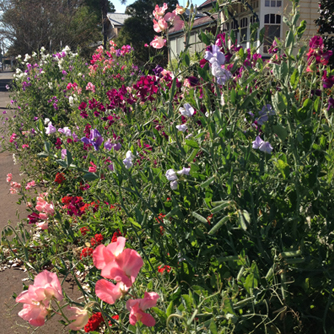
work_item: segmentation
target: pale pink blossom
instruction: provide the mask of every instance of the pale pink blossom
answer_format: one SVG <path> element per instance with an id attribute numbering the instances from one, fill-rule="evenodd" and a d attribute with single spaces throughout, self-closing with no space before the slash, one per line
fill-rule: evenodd
<path id="1" fill-rule="evenodd" d="M 49 305 L 49 301 L 53 298 L 57 299 L 60 302 L 63 298 L 61 285 L 57 276 L 57 275 L 46 270 L 37 275 L 34 280 L 34 284 L 29 286 L 28 290 L 24 291 L 16 298 L 16 302 L 24 304 L 23 309 L 19 312 L 19 316 L 34 326 L 42 326 L 48 313 L 47 309 Z"/>
<path id="2" fill-rule="evenodd" d="M 40 227 L 43 231 L 44 230 L 48 229 L 48 224 L 47 220 L 40 222 L 36 222 L 36 226 Z"/>
<path id="3" fill-rule="evenodd" d="M 12 175 L 13 174 L 9 173 L 8 172 L 6 181 L 9 183 L 12 181 Z"/>
<path id="4" fill-rule="evenodd" d="M 21 184 L 13 181 L 13 182 L 10 183 L 11 187 L 18 189 L 22 188 L 21 187 Z"/>
<path id="5" fill-rule="evenodd" d="M 31 208 L 33 206 L 31 202 L 27 202 L 26 205 L 27 207 Z"/>
<path id="6" fill-rule="evenodd" d="M 167 22 L 162 18 L 157 21 L 153 19 L 153 24 L 154 22 L 153 29 L 158 33 L 159 33 L 167 30 L 168 26 Z"/>
<path id="7" fill-rule="evenodd" d="M 145 292 L 143 299 L 127 300 L 126 307 L 130 313 L 129 320 L 131 325 L 136 325 L 137 321 L 141 321 L 145 326 L 151 327 L 155 325 L 155 320 L 152 315 L 144 312 L 149 308 L 156 306 L 157 300 L 159 296 L 156 292 Z"/>
<path id="8" fill-rule="evenodd" d="M 155 36 L 154 40 L 151 41 L 150 44 L 153 48 L 159 49 L 163 48 L 166 44 L 166 39 L 163 39 L 165 38 L 159 36 Z"/>
<path id="9" fill-rule="evenodd" d="M 39 218 L 43 220 L 47 220 L 48 219 L 48 215 L 45 213 L 39 213 Z"/>
<path id="10" fill-rule="evenodd" d="M 17 194 L 17 189 L 13 188 L 10 188 L 10 194 Z"/>
<path id="11" fill-rule="evenodd" d="M 90 316 L 87 310 L 85 309 L 81 309 L 76 307 L 72 307 L 68 306 L 67 309 L 68 310 L 74 313 L 74 314 L 67 318 L 70 320 L 76 320 L 69 325 L 69 329 L 76 331 L 80 330 L 82 328 L 88 323 Z"/>
<path id="12" fill-rule="evenodd" d="M 93 92 L 94 94 L 95 92 L 95 85 L 94 85 L 90 82 L 89 82 L 86 87 L 86 90 L 89 90 Z"/>
<path id="13" fill-rule="evenodd" d="M 183 7 L 178 5 L 177 3 L 176 6 L 175 12 L 179 15 L 181 15 L 185 13 L 186 9 L 186 8 Z"/>
<path id="14" fill-rule="evenodd" d="M 167 13 L 164 17 L 165 21 L 169 22 L 170 24 L 174 26 L 175 30 L 176 31 L 181 30 L 183 27 L 183 21 L 177 14 L 175 10 L 172 12 Z"/>
<path id="15" fill-rule="evenodd" d="M 95 50 L 99 53 L 102 53 L 103 51 L 103 46 L 101 45 Z"/>
<path id="16" fill-rule="evenodd" d="M 109 304 L 114 304 L 121 296 L 126 294 L 129 289 L 123 282 L 119 282 L 115 284 L 103 279 L 96 282 L 95 289 L 96 294 L 100 299 Z"/>
<path id="17" fill-rule="evenodd" d="M 153 15 L 157 20 L 163 16 L 164 16 L 165 11 L 168 9 L 168 6 L 165 2 L 162 7 L 158 7 L 160 6 L 158 5 L 155 6 L 155 10 L 153 10 Z"/>
<path id="18" fill-rule="evenodd" d="M 126 239 L 123 237 L 118 237 L 116 242 L 109 244 L 108 246 L 100 245 L 94 250 L 93 255 L 93 261 L 96 268 L 101 269 L 101 276 L 107 278 L 112 279 L 118 282 L 123 282 L 128 288 L 132 285 L 136 278 L 140 270 L 143 265 L 143 261 L 139 254 L 135 250 L 129 249 L 124 249 Z"/>

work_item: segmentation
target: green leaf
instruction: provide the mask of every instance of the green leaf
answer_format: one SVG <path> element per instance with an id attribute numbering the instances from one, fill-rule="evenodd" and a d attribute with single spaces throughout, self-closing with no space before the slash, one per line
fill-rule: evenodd
<path id="1" fill-rule="evenodd" d="M 233 87 L 230 93 L 231 101 L 232 104 L 235 104 L 236 100 L 236 92 L 234 88 Z"/>
<path id="2" fill-rule="evenodd" d="M 281 124 L 278 123 L 274 125 L 273 128 L 274 131 L 281 140 L 283 141 L 287 138 L 288 134 L 288 132 L 286 128 L 281 125 Z"/>
<path id="3" fill-rule="evenodd" d="M 67 163 L 65 163 L 67 162 L 61 159 L 57 159 L 56 161 L 61 167 L 66 168 L 68 167 Z"/>
<path id="4" fill-rule="evenodd" d="M 163 323 L 166 323 L 167 319 L 167 315 L 162 310 L 157 307 L 152 307 L 151 310 L 153 310 L 158 316 Z"/>
<path id="5" fill-rule="evenodd" d="M 246 210 L 240 211 L 242 210 L 238 210 L 239 220 L 241 228 L 245 231 L 247 230 L 247 227 L 250 222 L 250 217 L 247 211 Z"/>
<path id="6" fill-rule="evenodd" d="M 89 181 L 95 180 L 99 178 L 95 173 L 92 173 L 88 172 L 84 174 L 83 177 L 85 179 Z"/>
<path id="7" fill-rule="evenodd" d="M 186 162 L 192 162 L 195 158 L 199 150 L 200 149 L 195 149 L 193 150 L 192 150 L 191 154 L 186 158 Z"/>
<path id="8" fill-rule="evenodd" d="M 172 314 L 174 306 L 174 304 L 172 300 L 169 304 L 169 306 L 167 308 L 166 313 L 167 317 L 171 314 Z"/>
<path id="9" fill-rule="evenodd" d="M 185 307 L 188 311 L 189 312 L 191 311 L 192 305 L 192 299 L 189 295 L 183 294 L 181 297 L 181 299 Z"/>
<path id="10" fill-rule="evenodd" d="M 214 320 L 211 320 L 209 328 L 212 334 L 218 334 L 217 326 L 216 325 Z"/>
<path id="11" fill-rule="evenodd" d="M 229 216 L 226 216 L 224 217 L 216 224 L 214 226 L 208 233 L 210 235 L 212 235 L 218 231 L 230 218 Z"/>
<path id="12" fill-rule="evenodd" d="M 192 216 L 194 217 L 201 222 L 207 224 L 207 219 L 195 212 L 192 212 Z"/>
<path id="13" fill-rule="evenodd" d="M 289 165 L 285 162 L 282 160 L 278 160 L 276 164 L 277 167 L 283 176 L 285 180 L 288 177 L 289 173 Z"/>
<path id="14" fill-rule="evenodd" d="M 198 143 L 194 140 L 188 139 L 185 140 L 186 145 L 193 148 L 198 149 L 199 147 Z"/>
<path id="15" fill-rule="evenodd" d="M 293 89 L 297 89 L 298 84 L 299 80 L 299 73 L 297 69 L 296 68 L 291 76 L 290 81 L 290 82 Z"/>
<path id="16" fill-rule="evenodd" d="M 210 38 L 203 32 L 201 32 L 198 36 L 202 43 L 203 42 L 206 46 L 210 45 Z"/>
<path id="17" fill-rule="evenodd" d="M 200 187 L 205 188 L 209 186 L 215 179 L 215 175 L 211 177 L 207 179 L 207 180 L 200 184 Z"/>
<path id="18" fill-rule="evenodd" d="M 305 31 L 306 29 L 306 21 L 304 20 L 302 20 L 298 28 L 297 29 L 297 33 L 298 39 L 300 39 Z"/>
<path id="19" fill-rule="evenodd" d="M 45 158 L 49 156 L 50 155 L 46 152 L 41 152 L 36 155 L 41 158 Z"/>
<path id="20" fill-rule="evenodd" d="M 66 150 L 66 158 L 67 166 L 71 166 L 70 165 L 72 162 L 73 161 L 72 156 L 69 150 Z"/>

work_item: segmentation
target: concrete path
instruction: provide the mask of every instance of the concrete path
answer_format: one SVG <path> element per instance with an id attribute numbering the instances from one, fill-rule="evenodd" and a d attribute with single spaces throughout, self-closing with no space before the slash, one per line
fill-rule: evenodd
<path id="1" fill-rule="evenodd" d="M 53 334 L 68 333 L 68 330 L 64 330 L 64 327 L 58 322 L 62 317 L 56 316 L 51 319 L 42 327 L 34 327 L 29 325 L 29 323 L 21 319 L 17 314 L 22 308 L 22 304 L 16 304 L 12 297 L 13 293 L 18 294 L 22 292 L 23 283 L 28 285 L 33 282 L 27 281 L 21 281 L 28 277 L 27 273 L 20 270 L 15 270 L 12 268 L 0 272 L 0 334 L 29 334 L 34 332 L 44 334 Z M 9 185 L 6 181 L 6 175 L 12 172 L 14 181 L 18 181 L 22 178 L 19 175 L 19 166 L 13 164 L 12 155 L 7 152 L 0 153 L 0 232 L 10 221 L 12 226 L 16 226 L 18 219 L 16 214 L 18 211 L 20 219 L 27 218 L 27 212 L 23 204 L 20 206 L 16 203 L 18 199 L 18 195 L 11 195 L 9 192 Z M 10 101 L 9 94 L 6 90 L 5 86 L 9 83 L 13 73 L 3 71 L 0 75 L 0 113 L 2 114 L 5 109 L 8 114 L 8 118 L 12 115 L 11 111 L 6 108 Z M 81 294 L 68 283 L 64 288 L 67 293 L 72 299 Z M 4 126 L 1 123 L 0 127 Z"/>

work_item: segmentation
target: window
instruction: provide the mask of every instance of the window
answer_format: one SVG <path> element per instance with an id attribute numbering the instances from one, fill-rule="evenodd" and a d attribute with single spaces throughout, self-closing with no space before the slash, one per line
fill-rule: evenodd
<path id="1" fill-rule="evenodd" d="M 265 0 L 265 7 L 270 7 L 270 0 Z"/>
<path id="2" fill-rule="evenodd" d="M 248 39 L 248 19 L 247 17 L 240 19 L 240 29 L 241 27 L 240 34 L 240 44 L 245 44 Z"/>
<path id="3" fill-rule="evenodd" d="M 266 14 L 264 17 L 264 27 L 265 29 L 264 34 L 264 38 L 263 53 L 267 53 L 275 38 L 280 38 L 281 22 L 281 15 L 270 14 Z"/>
<path id="4" fill-rule="evenodd" d="M 282 5 L 282 1 L 281 0 L 277 0 L 277 7 L 281 7 Z"/>
<path id="5" fill-rule="evenodd" d="M 282 0 L 265 0 L 265 7 L 281 7 L 282 5 Z"/>
<path id="6" fill-rule="evenodd" d="M 258 0 L 253 1 L 251 2 L 251 6 L 253 9 L 257 9 L 259 7 L 259 3 Z"/>

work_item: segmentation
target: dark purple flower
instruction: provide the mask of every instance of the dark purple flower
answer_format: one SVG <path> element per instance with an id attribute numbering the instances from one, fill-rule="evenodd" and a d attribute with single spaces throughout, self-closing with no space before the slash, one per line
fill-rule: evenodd
<path id="1" fill-rule="evenodd" d="M 328 106 L 327 110 L 329 111 L 331 108 L 334 108 L 334 100 L 331 96 L 328 101 Z"/>
<path id="2" fill-rule="evenodd" d="M 89 138 L 83 137 L 81 140 L 82 142 L 86 144 L 90 144 L 93 145 L 95 150 L 98 151 L 99 148 L 103 141 L 103 138 L 97 129 L 94 129 L 90 131 L 90 135 Z"/>

